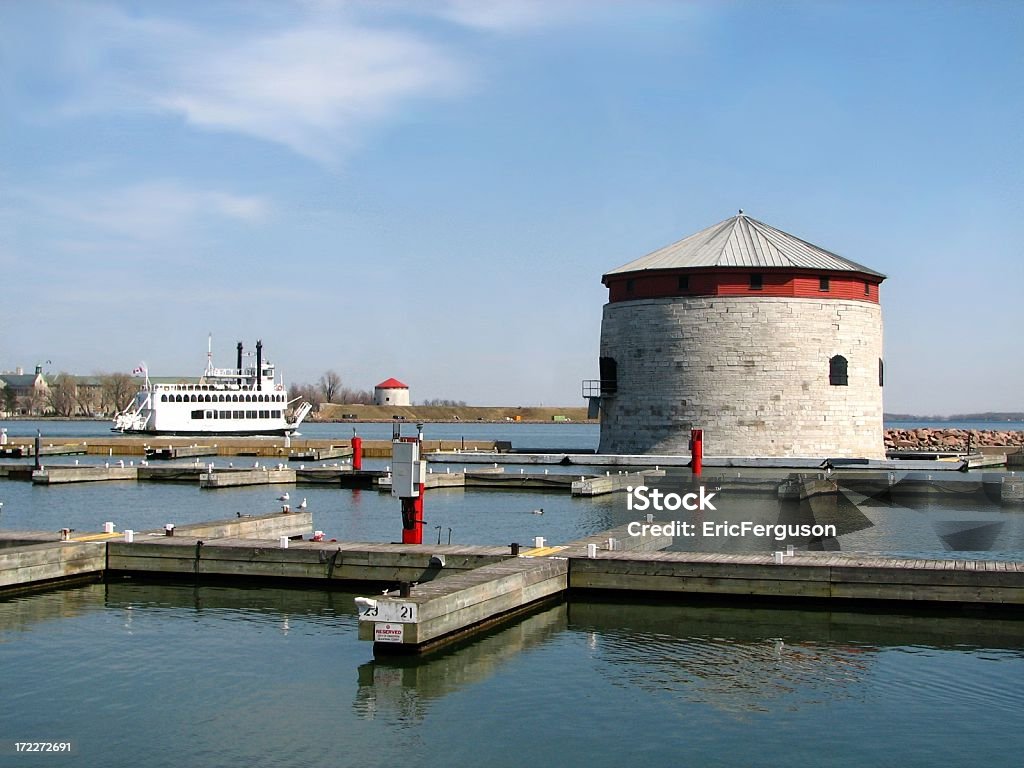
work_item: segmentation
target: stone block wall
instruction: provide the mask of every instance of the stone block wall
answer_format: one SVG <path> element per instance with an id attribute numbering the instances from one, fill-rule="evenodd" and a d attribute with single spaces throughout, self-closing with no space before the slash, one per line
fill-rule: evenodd
<path id="1" fill-rule="evenodd" d="M 691 427 L 704 428 L 704 454 L 712 456 L 815 457 L 884 458 L 883 429 L 883 388 L 878 384 L 883 335 L 880 304 L 853 300 L 745 296 L 737 297 L 679 297 L 610 303 L 604 307 L 600 355 L 617 361 L 617 394 L 602 399 L 600 453 L 686 454 Z M 839 354 L 848 360 L 848 386 L 831 386 L 829 360 Z"/>

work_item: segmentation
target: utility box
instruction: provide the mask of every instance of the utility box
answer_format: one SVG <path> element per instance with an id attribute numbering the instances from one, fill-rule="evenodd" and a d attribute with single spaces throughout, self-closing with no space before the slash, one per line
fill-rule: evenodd
<path id="1" fill-rule="evenodd" d="M 394 441 L 392 452 L 392 479 L 391 496 L 399 498 L 415 498 L 419 496 L 419 487 L 424 481 L 426 473 L 426 462 L 420 460 L 420 447 L 417 441 Z"/>

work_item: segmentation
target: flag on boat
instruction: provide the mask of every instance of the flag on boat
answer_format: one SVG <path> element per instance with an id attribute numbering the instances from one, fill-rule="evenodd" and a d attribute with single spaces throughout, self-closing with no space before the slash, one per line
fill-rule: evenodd
<path id="1" fill-rule="evenodd" d="M 147 370 L 144 363 L 139 366 L 133 369 L 132 375 L 137 375 L 146 374 Z"/>

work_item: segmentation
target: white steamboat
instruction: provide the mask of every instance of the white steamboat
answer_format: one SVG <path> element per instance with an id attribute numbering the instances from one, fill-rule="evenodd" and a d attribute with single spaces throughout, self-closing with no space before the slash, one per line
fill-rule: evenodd
<path id="1" fill-rule="evenodd" d="M 207 369 L 196 383 L 153 383 L 144 367 L 145 380 L 130 406 L 115 417 L 112 431 L 131 434 L 170 435 L 210 435 L 233 436 L 262 435 L 292 435 L 312 409 L 312 405 L 297 398 L 289 401 L 284 383 L 276 379 L 274 365 L 262 359 L 262 341 L 257 341 L 255 367 L 243 367 L 243 343 L 237 345 L 238 356 L 236 369 L 215 368 L 212 364 L 212 351 L 208 351 Z"/>

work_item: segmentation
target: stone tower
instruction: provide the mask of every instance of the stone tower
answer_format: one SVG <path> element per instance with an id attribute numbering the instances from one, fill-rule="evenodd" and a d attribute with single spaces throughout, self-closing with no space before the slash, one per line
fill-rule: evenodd
<path id="1" fill-rule="evenodd" d="M 601 416 L 600 452 L 620 454 L 686 454 L 691 428 L 704 428 L 704 454 L 714 456 L 883 458 L 883 328 L 878 289 L 885 276 L 747 216 L 738 215 L 605 274 L 601 280 L 610 290 L 602 321 L 599 382 L 591 382 L 587 395 L 599 400 Z"/>

